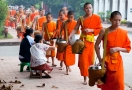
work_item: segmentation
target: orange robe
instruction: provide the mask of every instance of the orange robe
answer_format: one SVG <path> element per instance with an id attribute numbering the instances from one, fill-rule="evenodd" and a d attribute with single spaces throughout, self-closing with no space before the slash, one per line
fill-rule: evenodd
<path id="1" fill-rule="evenodd" d="M 52 37 L 54 30 L 56 30 L 56 23 L 52 21 L 48 23 L 46 21 L 46 25 L 45 22 L 43 25 L 44 31 L 43 35 L 44 33 L 44 37 L 45 41 L 49 41 L 48 35 L 46 31 L 46 26 L 50 36 Z M 48 57 L 55 57 L 55 50 L 52 50 L 51 52 L 51 56 Z M 55 42 L 54 41 L 54 43 L 55 43 Z"/>
<path id="2" fill-rule="evenodd" d="M 25 26 L 24 22 L 25 24 L 24 20 L 21 20 L 21 17 L 25 14 L 22 12 L 20 13 L 18 13 L 17 20 L 17 24 L 18 22 L 21 26 L 21 32 L 18 32 L 17 30 L 17 35 L 18 35 L 21 41 L 22 41 L 22 39 L 24 38 L 25 28 L 24 24 Z"/>
<path id="3" fill-rule="evenodd" d="M 30 26 L 31 20 L 30 21 L 30 16 L 28 17 L 26 17 L 26 25 L 29 26 Z"/>
<path id="4" fill-rule="evenodd" d="M 67 46 L 65 51 L 64 52 L 64 62 L 66 66 L 70 66 L 75 64 L 75 54 L 72 53 L 72 48 L 70 44 L 67 45 L 69 46 Z M 72 31 L 72 29 L 73 31 L 75 27 L 77 22 L 74 20 L 72 20 L 72 21 L 65 24 L 67 27 L 66 26 L 67 31 L 68 35 L 69 36 Z M 64 37 L 66 40 L 66 31 L 65 33 L 66 30 L 64 30 L 65 34 L 64 32 Z"/>
<path id="5" fill-rule="evenodd" d="M 31 22 L 32 22 L 35 16 L 39 14 L 40 13 L 37 12 L 30 14 L 30 18 Z"/>
<path id="6" fill-rule="evenodd" d="M 107 43 L 106 51 L 107 49 L 107 51 L 105 59 L 106 67 L 107 67 L 106 78 L 105 84 L 104 84 L 99 87 L 103 90 L 125 90 L 124 83 L 124 73 L 123 62 L 122 58 L 120 54 L 120 52 L 118 52 L 111 54 L 109 51 L 110 47 L 111 48 L 117 47 L 126 48 L 129 53 L 131 49 L 131 45 L 130 45 L 131 43 L 127 35 L 127 32 L 124 30 L 120 28 L 118 28 L 118 29 L 108 34 Z"/>
<path id="7" fill-rule="evenodd" d="M 43 23 L 47 21 L 46 18 L 46 16 L 43 16 L 39 18 L 36 25 L 36 30 L 40 30 L 41 32 L 42 28 Z"/>
<path id="8" fill-rule="evenodd" d="M 63 22 L 61 20 L 57 20 L 57 26 L 56 30 L 57 30 L 56 34 L 57 36 L 55 37 L 59 37 L 60 33 L 60 30 Z M 59 61 L 63 61 L 64 57 L 64 53 L 61 53 L 57 52 L 56 57 Z M 64 33 L 61 34 L 64 35 Z"/>
<path id="9" fill-rule="evenodd" d="M 88 76 L 89 74 L 88 75 L 88 70 L 89 66 L 93 64 L 94 54 L 94 42 L 90 42 L 86 41 L 86 37 L 85 39 L 84 37 L 85 47 L 82 53 L 83 54 L 79 54 L 79 59 L 78 66 L 80 70 L 81 76 Z M 87 35 L 95 34 L 94 35 L 94 36 L 98 35 L 100 31 L 102 28 L 101 21 L 100 17 L 94 14 L 92 16 L 83 20 L 83 25 L 81 29 L 82 33 L 82 34 Z M 95 30 L 94 31 L 94 33 L 84 33 L 84 29 L 86 29 L 87 28 Z"/>
<path id="10" fill-rule="evenodd" d="M 11 13 L 11 15 L 13 18 L 16 13 L 16 10 L 12 10 Z M 11 20 L 10 25 L 11 27 L 15 28 L 15 22 L 12 22 Z"/>

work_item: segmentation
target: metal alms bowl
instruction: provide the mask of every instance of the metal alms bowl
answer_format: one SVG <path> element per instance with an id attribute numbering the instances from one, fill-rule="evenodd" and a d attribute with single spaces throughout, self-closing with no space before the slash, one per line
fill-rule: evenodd
<path id="1" fill-rule="evenodd" d="M 101 66 L 95 66 L 93 65 L 88 68 L 90 69 L 97 70 L 102 69 Z"/>

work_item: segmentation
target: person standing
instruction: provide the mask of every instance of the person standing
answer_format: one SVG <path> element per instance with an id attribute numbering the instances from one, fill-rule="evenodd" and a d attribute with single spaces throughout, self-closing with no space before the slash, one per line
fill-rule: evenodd
<path id="1" fill-rule="evenodd" d="M 56 29 L 56 23 L 52 21 L 52 17 L 51 13 L 48 13 L 46 16 L 46 20 L 47 20 L 44 24 L 43 22 L 42 31 L 42 35 L 44 40 L 52 45 L 52 46 L 55 45 L 55 41 L 54 43 L 52 39 L 53 37 L 54 32 Z M 53 67 L 58 66 L 54 63 L 55 51 L 56 50 L 52 50 L 50 55 L 47 56 L 48 60 L 47 62 L 49 62 L 49 57 L 53 58 L 52 59 L 52 65 Z"/>
<path id="2" fill-rule="evenodd" d="M 123 62 L 122 57 L 120 53 L 121 52 L 129 53 L 131 49 L 131 41 L 130 41 L 126 30 L 124 30 L 121 28 L 119 26 L 121 22 L 121 13 L 119 11 L 115 11 L 111 13 L 110 20 L 112 24 L 111 26 L 105 29 L 101 30 L 100 34 L 99 35 L 95 44 L 95 50 L 100 64 L 102 63 L 102 59 L 100 55 L 99 45 L 101 41 L 102 40 L 103 40 L 106 30 L 107 30 L 108 33 L 107 36 L 106 55 L 105 58 L 106 72 L 106 76 L 104 85 L 102 82 L 102 85 L 98 85 L 101 89 L 102 90 L 125 90 L 124 83 L 124 75 Z M 104 44 L 104 41 L 103 42 Z"/>
<path id="3" fill-rule="evenodd" d="M 82 54 L 79 54 L 79 59 L 78 66 L 80 70 L 81 76 L 85 77 L 84 78 L 84 80 L 83 84 L 86 85 L 87 85 L 87 76 L 89 76 L 88 71 L 89 66 L 93 64 L 94 54 L 94 36 L 98 35 L 101 29 L 102 29 L 101 20 L 99 16 L 92 13 L 93 9 L 92 4 L 88 2 L 84 4 L 84 9 L 85 15 L 79 18 L 77 22 L 77 24 L 74 29 L 69 36 L 69 39 L 70 41 L 73 35 L 74 34 L 78 31 L 76 30 L 79 30 L 80 25 L 81 27 L 81 32 L 82 30 L 81 34 L 80 39 L 84 41 L 85 45 L 84 49 L 83 50 Z"/>
<path id="4" fill-rule="evenodd" d="M 60 37 L 61 34 L 63 38 L 64 37 L 64 33 L 63 31 L 60 35 L 61 26 L 62 28 L 62 23 L 66 20 L 65 15 L 63 10 L 60 10 L 59 14 L 59 18 L 56 23 L 56 26 L 55 37 L 58 38 Z M 60 70 L 64 69 L 63 65 L 63 61 L 64 57 L 63 59 L 64 53 L 63 52 L 61 53 L 57 52 L 56 57 L 60 62 L 60 66 L 59 70 Z"/>

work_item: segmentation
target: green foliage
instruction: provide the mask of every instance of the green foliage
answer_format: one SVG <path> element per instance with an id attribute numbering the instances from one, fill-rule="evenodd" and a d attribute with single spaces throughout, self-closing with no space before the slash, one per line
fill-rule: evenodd
<path id="1" fill-rule="evenodd" d="M 3 29 L 5 21 L 7 15 L 8 9 L 7 4 L 4 0 L 0 0 L 0 34 L 3 30 Z"/>
<path id="2" fill-rule="evenodd" d="M 121 23 L 122 24 L 127 24 L 127 21 L 126 20 L 122 20 Z"/>
<path id="3" fill-rule="evenodd" d="M 109 11 L 106 11 L 106 19 L 110 19 L 111 11 L 107 10 Z"/>
<path id="4" fill-rule="evenodd" d="M 105 19 L 105 12 L 99 12 L 98 14 L 103 22 Z"/>
<path id="5" fill-rule="evenodd" d="M 5 39 L 4 37 L 6 36 L 1 32 L 0 33 L 0 39 Z M 12 34 L 11 36 L 9 32 L 6 39 L 10 39 L 14 38 L 13 37 Z"/>
<path id="6" fill-rule="evenodd" d="M 30 5 L 36 5 L 38 7 L 41 5 L 37 3 L 39 3 L 43 1 L 44 3 L 44 4 L 48 5 L 49 8 L 51 8 L 51 11 L 54 16 L 58 17 L 58 13 L 60 9 L 61 9 L 64 4 L 67 4 L 65 5 L 71 9 L 69 10 L 74 10 L 75 12 L 75 18 L 79 18 L 78 17 L 83 15 L 84 14 L 83 7 L 84 3 L 89 2 L 93 4 L 93 0 L 27 0 L 29 1 L 25 0 L 7 0 L 9 4 L 14 5 L 23 5 L 27 7 L 30 7 Z"/>
<path id="7" fill-rule="evenodd" d="M 43 0 L 5 0 L 7 1 L 9 5 L 24 5 L 26 7 L 30 7 L 31 5 L 35 5 L 39 3 L 39 2 Z"/>

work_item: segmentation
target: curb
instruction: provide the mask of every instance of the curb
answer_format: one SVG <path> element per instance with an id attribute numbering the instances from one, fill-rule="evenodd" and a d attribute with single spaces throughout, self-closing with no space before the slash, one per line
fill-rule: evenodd
<path id="1" fill-rule="evenodd" d="M 20 45 L 20 42 L 0 42 L 0 46 L 15 46 Z"/>

